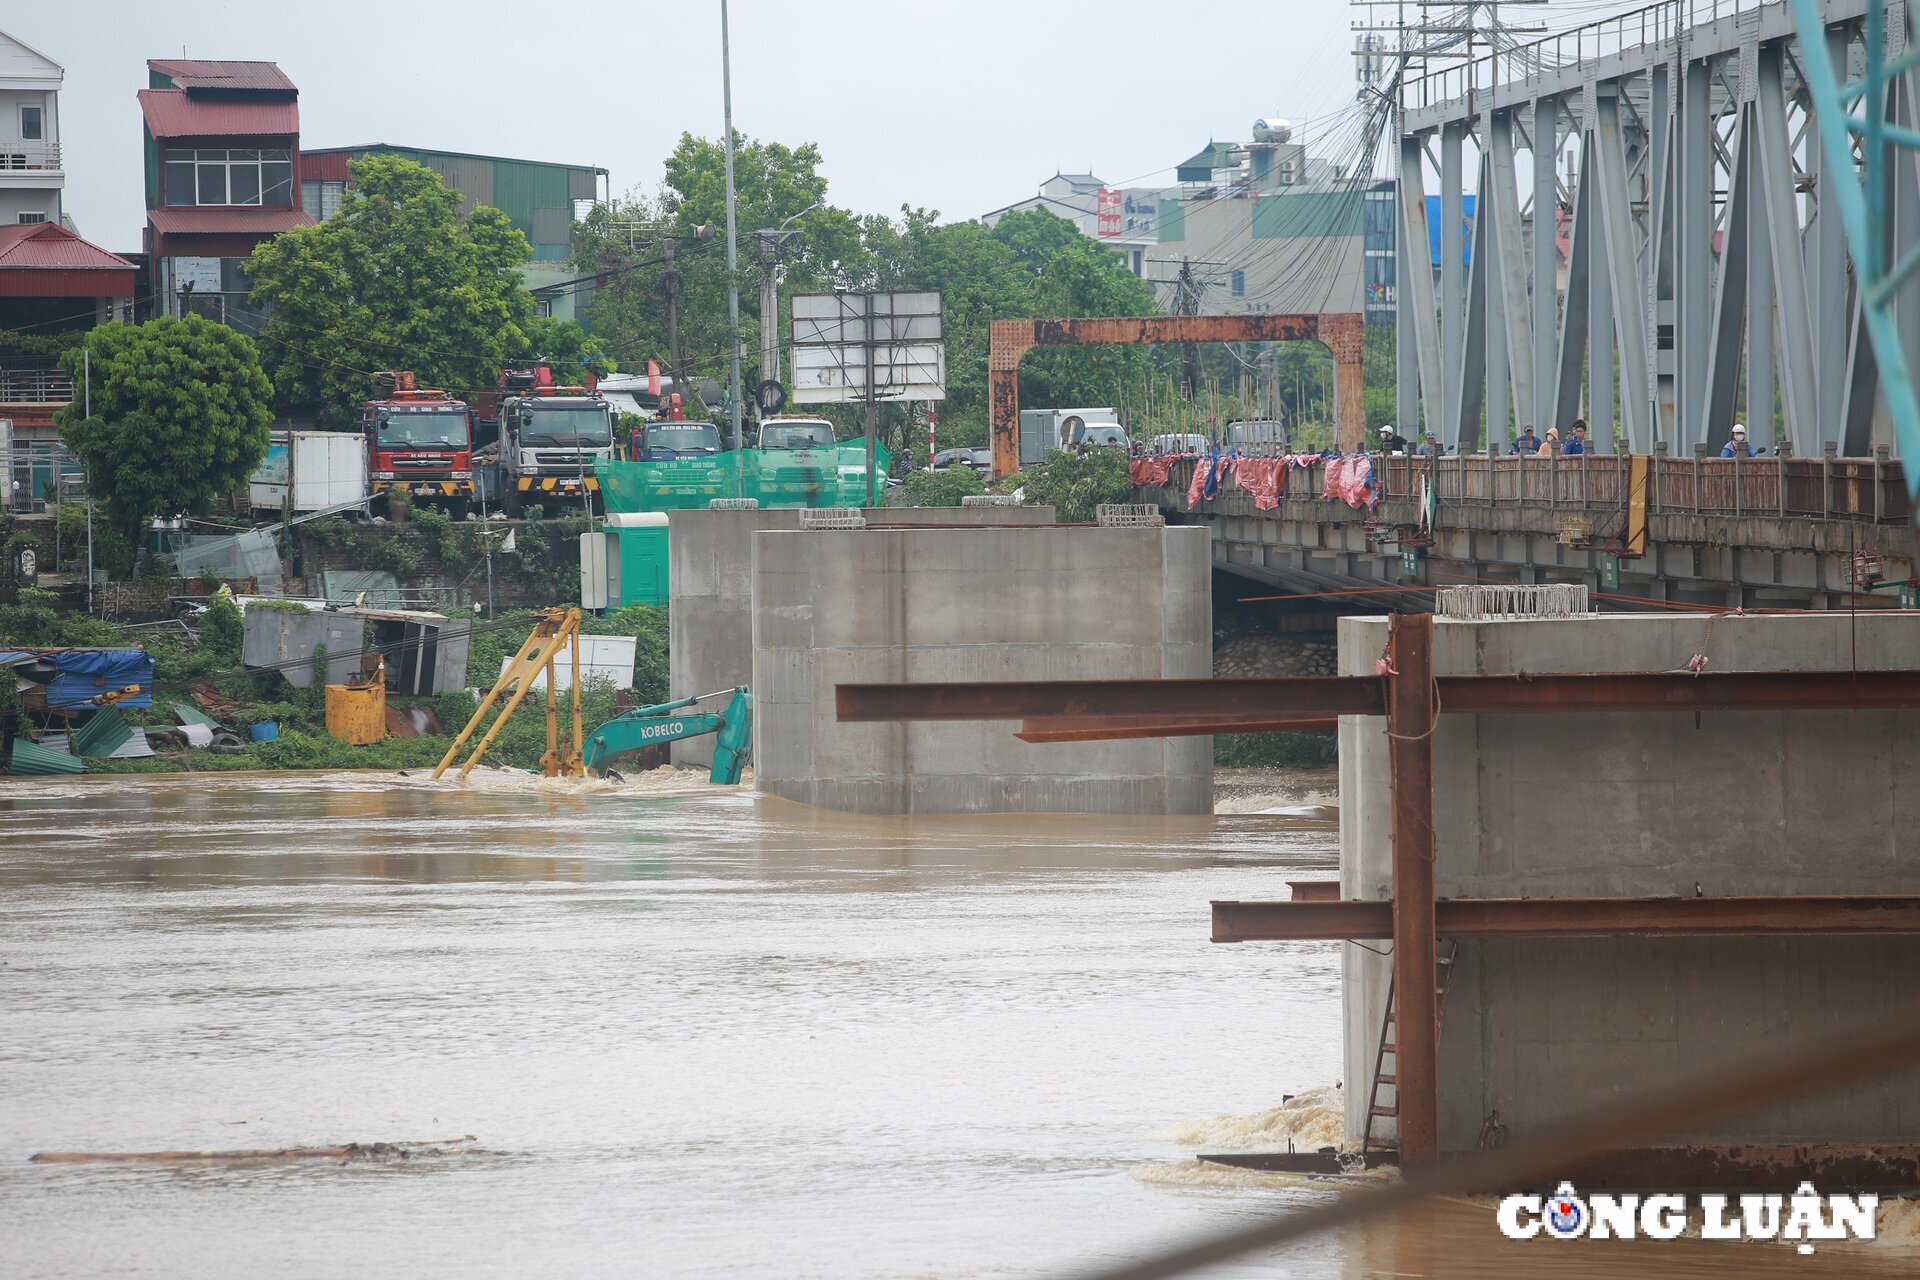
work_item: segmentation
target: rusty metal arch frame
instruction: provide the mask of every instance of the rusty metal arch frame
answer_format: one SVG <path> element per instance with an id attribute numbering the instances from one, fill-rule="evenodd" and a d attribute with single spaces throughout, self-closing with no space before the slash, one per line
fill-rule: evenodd
<path id="1" fill-rule="evenodd" d="M 991 322 L 989 360 L 989 417 L 995 477 L 1007 475 L 1019 468 L 1019 410 L 1018 367 L 1023 357 L 1036 347 L 1058 347 L 1236 342 L 1317 341 L 1329 350 L 1335 362 L 1335 424 L 1339 449 L 1349 452 L 1364 447 L 1363 314 L 1356 312 L 1323 313 L 1003 320 Z"/>

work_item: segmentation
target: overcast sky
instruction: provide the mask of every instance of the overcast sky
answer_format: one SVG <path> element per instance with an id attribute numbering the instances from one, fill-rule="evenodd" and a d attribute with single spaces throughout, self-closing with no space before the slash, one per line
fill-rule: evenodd
<path id="1" fill-rule="evenodd" d="M 1304 121 L 1341 108 L 1353 95 L 1348 6 L 1341 0 L 1105 0 L 1095 5 L 1038 0 L 732 0 L 735 126 L 750 137 L 821 146 L 833 202 L 860 212 L 894 213 L 903 202 L 939 209 L 948 220 L 975 216 L 1028 195 L 1057 169 L 1090 170 L 1114 185 L 1171 182 L 1170 168 L 1213 138 L 1244 141 L 1254 118 L 1272 113 Z M 378 142 L 606 167 L 616 193 L 658 187 L 662 162 L 683 130 L 717 139 L 722 131 L 719 0 L 566 0 L 544 5 L 476 0 L 330 0 L 319 4 L 264 0 L 69 0 L 0 8 L 0 26 L 65 66 L 60 104 L 69 214 L 87 237 L 111 249 L 138 249 L 143 222 L 141 127 L 135 92 L 146 85 L 145 59 L 174 56 L 275 60 L 300 88 L 303 146 L 316 148 Z"/>

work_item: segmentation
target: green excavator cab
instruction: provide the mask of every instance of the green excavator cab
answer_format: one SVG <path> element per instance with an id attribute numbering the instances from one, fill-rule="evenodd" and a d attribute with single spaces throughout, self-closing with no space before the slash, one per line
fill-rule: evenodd
<path id="1" fill-rule="evenodd" d="M 716 734 L 710 780 L 715 784 L 736 785 L 740 782 L 751 747 L 753 709 L 751 692 L 747 686 L 736 687 L 725 709 L 719 713 L 676 714 L 718 693 L 633 709 L 601 725 L 585 740 L 584 757 L 586 769 L 597 776 L 606 774 L 609 764 L 619 756 L 655 745 L 711 734 Z"/>

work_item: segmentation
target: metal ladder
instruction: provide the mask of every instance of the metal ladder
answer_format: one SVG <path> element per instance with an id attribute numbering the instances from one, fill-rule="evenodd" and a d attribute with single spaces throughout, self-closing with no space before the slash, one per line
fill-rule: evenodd
<path id="1" fill-rule="evenodd" d="M 1363 1129 L 1362 1158 L 1371 1149 L 1386 1149 L 1397 1147 L 1397 1138 L 1373 1139 L 1372 1132 L 1376 1118 L 1398 1119 L 1397 1055 L 1396 1044 L 1390 1039 L 1396 1024 L 1396 1001 L 1395 980 L 1390 980 L 1365 1124 Z M 1436 1041 L 1444 1020 L 1458 946 L 1453 939 L 1442 939 L 1436 950 Z M 1383 1087 L 1393 1089 L 1393 1100 L 1385 1105 L 1380 1101 Z M 1395 1057 L 1394 1071 L 1387 1071 L 1388 1056 Z"/>

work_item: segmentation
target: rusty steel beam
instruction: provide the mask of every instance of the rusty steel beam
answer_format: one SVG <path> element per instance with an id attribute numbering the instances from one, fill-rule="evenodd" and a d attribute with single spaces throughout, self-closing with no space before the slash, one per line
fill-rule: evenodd
<path id="1" fill-rule="evenodd" d="M 1067 717 L 1157 716 L 1184 723 L 1231 723 L 1218 718 L 1265 710 L 1277 719 L 1313 719 L 1350 714 L 1379 715 L 1384 711 L 1383 683 L 1372 677 L 1307 677 L 1288 679 L 1216 679 L 1041 681 L 874 684 L 836 685 L 837 716 L 841 722 L 1022 720 Z"/>
<path id="2" fill-rule="evenodd" d="M 1015 736 L 1022 741 L 1035 744 L 1241 734 L 1271 732 L 1322 731 L 1337 729 L 1337 717 L 1284 717 L 1262 712 L 1245 715 L 1224 714 L 1200 720 L 1193 716 L 1067 716 L 1027 718 Z"/>
<path id="3" fill-rule="evenodd" d="M 1163 717 L 1167 723 L 1189 725 L 1193 734 L 1253 731 L 1235 726 L 1263 720 L 1284 721 L 1385 713 L 1384 682 L 1373 677 L 1301 677 L 1295 678 L 991 682 L 907 684 L 845 684 L 837 687 L 839 718 L 844 722 L 915 720 L 1001 720 L 1052 717 Z M 1444 714 L 1694 711 L 1783 711 L 1853 709 L 1920 709 L 1920 670 L 1844 672 L 1642 673 L 1574 673 L 1438 677 L 1439 711 Z"/>
<path id="4" fill-rule="evenodd" d="M 1027 352 L 1038 346 L 1124 345 L 1305 340 L 1322 342 L 1333 355 L 1335 364 L 1335 410 L 1337 445 L 1345 452 L 1364 448 L 1363 389 L 1363 316 L 1355 311 L 1312 314 L 1253 314 L 1226 316 L 1177 316 L 999 320 L 990 323 L 988 382 L 990 441 L 996 478 L 1019 469 L 1019 363 Z"/>
<path id="5" fill-rule="evenodd" d="M 1408 1167 L 1431 1163 L 1438 1155 L 1438 1076 L 1437 943 L 1435 901 L 1434 757 L 1433 736 L 1438 720 L 1432 661 L 1434 615 L 1395 615 L 1389 618 L 1387 650 L 1392 670 L 1388 691 L 1389 758 L 1391 778 L 1392 921 L 1393 957 L 1397 1148 Z"/>
<path id="6" fill-rule="evenodd" d="M 1764 895 L 1730 897 L 1439 899 L 1434 910 L 1437 934 L 1462 940 L 1639 936 L 1658 937 L 1920 934 L 1920 895 Z M 1393 903 L 1380 900 L 1296 900 L 1290 901 L 1217 901 L 1212 904 L 1212 940 L 1221 943 L 1392 938 Z"/>

